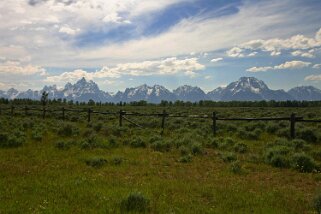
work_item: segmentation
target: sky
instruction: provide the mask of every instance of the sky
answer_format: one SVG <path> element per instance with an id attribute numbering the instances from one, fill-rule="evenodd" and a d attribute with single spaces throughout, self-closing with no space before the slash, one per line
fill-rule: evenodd
<path id="1" fill-rule="evenodd" d="M 56 85 L 61 88 L 68 82 L 73 83 L 83 77 L 96 82 L 102 90 L 113 92 L 144 84 L 152 85 L 157 84 L 173 89 L 183 85 L 198 86 L 208 92 L 220 86 L 224 86 L 244 76 L 252 76 L 262 80 L 272 89 L 289 89 L 296 86 L 309 85 L 321 88 L 321 0 L 315 0 L 191 0 L 48 0 L 0 0 L 0 90 L 6 90 L 13 87 L 19 90 L 42 89 L 44 85 Z"/>

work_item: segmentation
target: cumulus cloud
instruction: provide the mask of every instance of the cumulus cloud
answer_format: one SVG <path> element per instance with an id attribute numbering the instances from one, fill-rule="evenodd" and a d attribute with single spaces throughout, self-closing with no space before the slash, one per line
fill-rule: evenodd
<path id="1" fill-rule="evenodd" d="M 30 75 L 39 74 L 43 76 L 46 75 L 46 70 L 43 68 L 39 66 L 29 65 L 31 64 L 26 65 L 22 65 L 21 62 L 15 61 L 5 61 L 7 62 L 0 63 L 0 74 L 13 75 L 21 75 L 26 76 Z"/>
<path id="2" fill-rule="evenodd" d="M 294 56 L 299 56 L 311 58 L 314 57 L 313 53 L 315 48 L 321 47 L 321 39 L 320 35 L 321 29 L 315 34 L 315 38 L 309 37 L 302 35 L 296 35 L 291 37 L 287 39 L 282 39 L 276 38 L 264 40 L 252 40 L 244 43 L 238 46 L 234 47 L 227 51 L 227 55 L 230 57 L 245 57 L 245 52 L 250 51 L 257 50 L 255 51 L 261 50 L 259 51 L 269 52 L 271 56 L 276 56 L 281 55 L 282 51 L 289 50 L 295 50 L 290 53 Z"/>
<path id="3" fill-rule="evenodd" d="M 77 70 L 70 72 L 65 72 L 59 75 L 55 76 L 49 76 L 45 79 L 48 82 L 76 81 L 82 77 L 89 79 L 104 79 L 102 78 L 116 79 L 121 77 L 125 75 L 134 76 L 140 76 L 163 75 L 169 75 L 182 74 L 191 77 L 195 77 L 198 71 L 205 69 L 205 66 L 199 63 L 197 58 L 193 58 L 179 59 L 175 57 L 160 60 L 137 62 L 139 63 L 129 63 L 119 64 L 113 67 L 104 67 L 100 70 L 95 72 L 89 72 L 82 70 Z"/>
<path id="4" fill-rule="evenodd" d="M 299 56 L 308 58 L 312 58 L 316 57 L 312 54 L 314 53 L 314 49 L 309 50 L 308 52 L 300 51 L 301 50 L 293 51 L 291 54 L 294 56 Z"/>
<path id="5" fill-rule="evenodd" d="M 305 76 L 305 81 L 321 81 L 321 75 L 310 75 L 306 77 Z"/>
<path id="6" fill-rule="evenodd" d="M 313 65 L 314 70 L 315 69 L 317 69 L 321 68 L 321 64 L 317 64 Z"/>
<path id="7" fill-rule="evenodd" d="M 253 67 L 246 70 L 249 72 L 263 72 L 271 70 L 277 70 L 294 69 L 300 69 L 305 68 L 310 66 L 311 64 L 310 62 L 298 61 L 291 61 L 278 65 L 271 67 L 273 66 L 259 67 Z"/>
<path id="8" fill-rule="evenodd" d="M 224 59 L 222 58 L 215 58 L 210 61 L 215 63 L 216 62 L 222 61 Z"/>
<path id="9" fill-rule="evenodd" d="M 72 35 L 72 36 L 77 34 L 80 30 L 81 29 L 76 28 L 78 29 L 74 29 L 68 26 L 69 25 L 66 25 L 62 26 L 59 30 L 60 33 L 69 34 L 67 35 Z"/>

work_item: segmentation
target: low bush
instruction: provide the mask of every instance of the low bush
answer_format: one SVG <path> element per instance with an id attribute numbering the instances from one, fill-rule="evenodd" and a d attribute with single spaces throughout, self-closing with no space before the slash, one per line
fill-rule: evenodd
<path id="1" fill-rule="evenodd" d="M 234 151 L 240 153 L 246 153 L 248 149 L 247 145 L 243 143 L 237 143 L 234 147 Z"/>
<path id="2" fill-rule="evenodd" d="M 298 138 L 302 139 L 310 143 L 316 143 L 318 139 L 316 132 L 310 129 L 302 129 L 300 130 L 299 130 L 297 134 L 298 136 Z"/>
<path id="3" fill-rule="evenodd" d="M 25 138 L 22 136 L 17 136 L 15 135 L 9 136 L 9 134 L 5 133 L 1 133 L 0 136 L 0 147 L 5 148 L 16 148 L 22 146 L 25 142 Z"/>
<path id="4" fill-rule="evenodd" d="M 202 154 L 203 150 L 202 145 L 199 143 L 193 143 L 191 146 L 191 151 L 193 155 Z"/>
<path id="5" fill-rule="evenodd" d="M 171 147 L 171 144 L 168 142 L 161 140 L 157 140 L 159 141 L 154 142 L 151 144 L 151 148 L 156 151 L 162 152 L 166 152 L 170 151 Z"/>
<path id="6" fill-rule="evenodd" d="M 94 158 L 90 158 L 86 160 L 85 159 L 85 163 L 89 166 L 96 168 L 100 168 L 101 167 L 107 163 L 107 160 L 103 158 L 99 157 L 92 157 Z"/>
<path id="7" fill-rule="evenodd" d="M 70 143 L 63 141 L 58 141 L 55 145 L 56 148 L 62 150 L 68 150 L 70 147 Z"/>
<path id="8" fill-rule="evenodd" d="M 319 195 L 316 195 L 313 202 L 314 202 L 313 205 L 315 210 L 317 214 L 321 214 L 321 193 L 317 194 Z"/>
<path id="9" fill-rule="evenodd" d="M 289 166 L 289 160 L 288 156 L 291 150 L 291 149 L 285 146 L 281 145 L 277 145 L 275 146 L 267 149 L 265 153 L 265 162 L 275 167 L 283 168 Z"/>
<path id="10" fill-rule="evenodd" d="M 138 192 L 133 192 L 135 193 L 131 193 L 124 199 L 123 199 L 120 205 L 120 208 L 122 213 L 127 212 L 137 212 L 144 213 L 148 211 L 150 204 L 150 203 L 149 199 L 145 197 L 142 193 Z"/>
<path id="11" fill-rule="evenodd" d="M 129 142 L 131 143 L 129 143 L 132 148 L 145 148 L 146 146 L 146 144 L 141 138 L 138 137 L 134 138 L 134 139 Z"/>
<path id="12" fill-rule="evenodd" d="M 237 160 L 237 158 L 235 154 L 236 153 L 229 152 L 227 153 L 225 153 L 221 154 L 221 157 L 224 162 L 232 162 Z"/>
<path id="13" fill-rule="evenodd" d="M 179 147 L 180 154 L 183 156 L 186 155 L 190 154 L 190 149 L 187 147 L 183 145 Z"/>
<path id="14" fill-rule="evenodd" d="M 303 153 L 297 153 L 293 155 L 292 160 L 292 164 L 293 168 L 294 168 L 300 172 L 311 172 L 315 170 L 316 169 L 316 165 L 312 157 L 309 156 Z"/>
<path id="15" fill-rule="evenodd" d="M 242 168 L 240 162 L 238 161 L 234 161 L 233 163 L 232 161 L 230 168 L 231 172 L 235 173 L 236 174 L 240 174 L 242 172 Z"/>
<path id="16" fill-rule="evenodd" d="M 188 163 L 192 161 L 192 155 L 190 154 L 186 154 L 188 155 L 184 155 L 181 157 L 180 158 L 178 161 L 182 163 Z"/>
<path id="17" fill-rule="evenodd" d="M 113 157 L 111 160 L 111 162 L 115 165 L 120 165 L 123 161 L 124 159 L 121 157 Z"/>
<path id="18" fill-rule="evenodd" d="M 97 123 L 93 125 L 93 129 L 97 132 L 101 131 L 103 127 L 103 125 L 100 121 L 99 123 Z"/>
<path id="19" fill-rule="evenodd" d="M 79 129 L 73 125 L 69 123 L 64 123 L 58 130 L 58 135 L 64 137 L 68 137 L 75 136 L 79 134 Z"/>
<path id="20" fill-rule="evenodd" d="M 280 126 L 274 123 L 269 123 L 266 128 L 266 131 L 270 134 L 275 134 L 280 127 L 278 127 Z"/>

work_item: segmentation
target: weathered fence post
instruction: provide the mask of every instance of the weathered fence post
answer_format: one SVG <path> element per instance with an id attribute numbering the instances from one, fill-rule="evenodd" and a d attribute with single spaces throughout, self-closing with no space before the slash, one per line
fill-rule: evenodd
<path id="1" fill-rule="evenodd" d="M 162 119 L 162 125 L 161 123 L 162 133 L 163 133 L 165 128 L 165 124 L 166 114 L 166 110 L 163 110 Z"/>
<path id="2" fill-rule="evenodd" d="M 46 113 L 46 107 L 43 107 L 43 113 L 42 118 L 45 119 Z"/>
<path id="3" fill-rule="evenodd" d="M 291 139 L 294 139 L 295 137 L 295 127 L 296 117 L 295 113 L 292 113 L 290 117 L 290 122 L 291 124 L 290 129 L 290 133 Z"/>
<path id="4" fill-rule="evenodd" d="M 29 107 L 25 106 L 25 116 L 28 116 L 28 108 Z"/>
<path id="5" fill-rule="evenodd" d="M 214 137 L 216 134 L 216 121 L 217 117 L 216 116 L 216 112 L 213 112 L 212 119 L 212 121 L 213 125 L 212 123 L 213 128 L 212 126 L 213 132 Z"/>
<path id="6" fill-rule="evenodd" d="M 62 111 L 62 120 L 65 120 L 65 108 L 63 106 Z"/>
<path id="7" fill-rule="evenodd" d="M 88 112 L 88 124 L 91 120 L 91 113 L 92 111 L 89 107 Z"/>
<path id="8" fill-rule="evenodd" d="M 122 127 L 122 123 L 123 115 L 124 112 L 121 110 L 119 112 L 119 126 Z"/>
<path id="9" fill-rule="evenodd" d="M 11 116 L 14 116 L 14 106 L 12 104 L 11 109 Z"/>

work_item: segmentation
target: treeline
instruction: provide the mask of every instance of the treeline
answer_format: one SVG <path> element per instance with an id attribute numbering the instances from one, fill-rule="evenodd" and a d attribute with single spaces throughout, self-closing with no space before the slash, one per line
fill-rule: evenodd
<path id="1" fill-rule="evenodd" d="M 161 101 L 159 104 L 149 103 L 145 101 L 124 102 L 114 103 L 108 102 L 104 103 L 91 100 L 87 102 L 82 102 L 63 99 L 54 99 L 52 100 L 48 100 L 48 105 L 54 105 L 89 106 L 148 106 L 161 106 L 166 107 L 170 106 L 197 107 L 321 107 L 321 101 L 260 101 L 230 101 L 226 102 L 220 101 L 201 101 L 197 102 L 181 101 Z M 3 98 L 0 98 L 0 104 L 21 105 L 41 105 L 41 100 L 23 99 L 17 99 L 11 100 Z"/>

